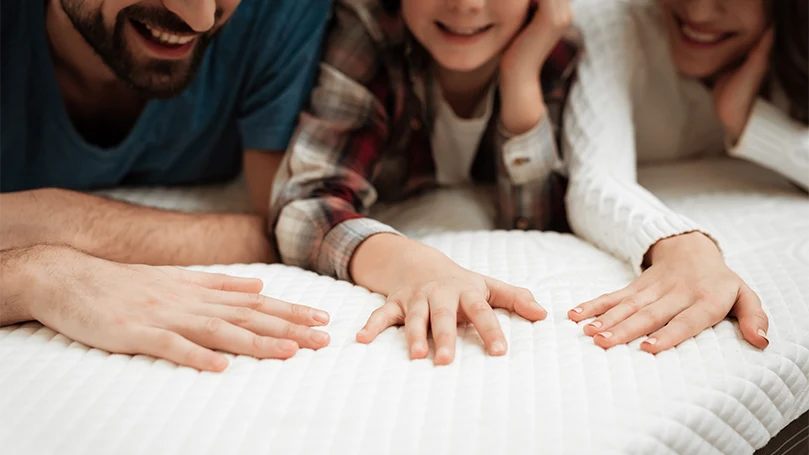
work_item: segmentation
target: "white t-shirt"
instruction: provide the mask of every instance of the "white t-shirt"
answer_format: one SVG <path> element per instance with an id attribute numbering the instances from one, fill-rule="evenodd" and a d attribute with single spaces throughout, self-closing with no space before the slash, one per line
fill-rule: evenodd
<path id="1" fill-rule="evenodd" d="M 483 135 L 492 116 L 494 100 L 494 84 L 490 85 L 489 90 L 475 109 L 472 118 L 466 119 L 459 117 L 445 99 L 439 84 L 435 82 L 433 86 L 434 94 L 433 99 L 436 104 L 434 108 L 435 116 L 431 139 L 432 151 L 436 169 L 437 182 L 441 185 L 448 186 L 464 184 L 471 180 L 470 173 Z"/>

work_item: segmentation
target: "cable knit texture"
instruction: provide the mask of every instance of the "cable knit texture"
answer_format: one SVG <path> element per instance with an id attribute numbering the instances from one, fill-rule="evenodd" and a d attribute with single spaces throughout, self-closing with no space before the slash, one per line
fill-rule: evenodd
<path id="1" fill-rule="evenodd" d="M 636 182 L 636 169 L 639 164 L 691 159 L 725 154 L 724 131 L 715 114 L 711 92 L 697 80 L 680 77 L 671 58 L 663 18 L 657 2 L 650 0 L 579 0 L 573 3 L 576 19 L 585 39 L 585 52 L 578 71 L 578 80 L 570 95 L 564 125 L 565 172 L 570 179 L 566 203 L 571 226 L 577 235 L 629 262 L 639 274 L 646 253 L 656 242 L 672 236 L 695 231 L 703 232 L 719 244 L 718 239 L 690 219 L 671 210 Z M 765 101 L 758 101 L 736 155 L 774 169 L 799 182 L 809 180 L 806 164 L 809 160 L 805 129 L 788 123 L 789 119 Z"/>

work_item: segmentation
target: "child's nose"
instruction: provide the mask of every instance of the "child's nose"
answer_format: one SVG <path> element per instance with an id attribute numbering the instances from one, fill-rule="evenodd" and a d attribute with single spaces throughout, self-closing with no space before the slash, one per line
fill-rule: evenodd
<path id="1" fill-rule="evenodd" d="M 708 23 L 717 19 L 721 13 L 723 7 L 718 0 L 686 0 L 684 8 L 689 22 L 698 23 Z"/>

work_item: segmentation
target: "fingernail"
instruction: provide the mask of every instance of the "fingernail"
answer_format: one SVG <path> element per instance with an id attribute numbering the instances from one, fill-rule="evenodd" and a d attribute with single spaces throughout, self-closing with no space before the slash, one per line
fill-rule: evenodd
<path id="1" fill-rule="evenodd" d="M 451 356 L 451 352 L 449 348 L 445 347 L 443 347 L 438 350 L 436 355 L 436 359 L 449 360 Z"/>
<path id="2" fill-rule="evenodd" d="M 491 349 L 491 354 L 494 355 L 501 355 L 505 354 L 506 350 L 506 344 L 502 341 L 496 341 L 492 344 Z"/>
<path id="3" fill-rule="evenodd" d="M 316 343 L 320 344 L 324 343 L 328 340 L 329 336 L 325 333 L 320 331 L 312 331 L 314 332 L 310 335 L 310 339 Z"/>
<path id="4" fill-rule="evenodd" d="M 581 314 L 583 312 L 583 308 L 579 307 L 577 307 L 572 310 L 572 311 L 578 314 Z"/>
<path id="5" fill-rule="evenodd" d="M 358 332 L 358 336 L 366 336 L 368 333 L 367 329 L 362 329 Z"/>
<path id="6" fill-rule="evenodd" d="M 323 311 L 315 310 L 312 316 L 314 320 L 322 324 L 324 324 L 328 323 L 329 319 L 329 314 Z"/>
<path id="7" fill-rule="evenodd" d="M 655 338 L 648 338 L 643 342 L 652 346 L 656 345 L 658 342 L 659 341 Z"/>
<path id="8" fill-rule="evenodd" d="M 603 325 L 601 321 L 595 321 L 590 324 L 589 325 L 594 328 L 597 329 L 601 328 L 602 326 Z"/>
<path id="9" fill-rule="evenodd" d="M 218 356 L 213 362 L 213 366 L 216 371 L 224 371 L 230 364 L 230 363 L 226 357 L 222 356 Z"/>
<path id="10" fill-rule="evenodd" d="M 540 304 L 536 301 L 533 301 L 533 304 L 535 307 L 542 308 Z"/>
<path id="11" fill-rule="evenodd" d="M 766 335 L 766 333 L 763 329 L 759 328 L 757 332 L 757 334 L 763 338 L 769 343 L 769 341 Z"/>
<path id="12" fill-rule="evenodd" d="M 411 346 L 410 351 L 411 358 L 421 357 L 426 349 L 426 345 L 422 342 L 418 342 Z"/>
<path id="13" fill-rule="evenodd" d="M 609 339 L 614 335 L 610 332 L 603 332 L 599 334 L 601 336 L 605 339 Z"/>

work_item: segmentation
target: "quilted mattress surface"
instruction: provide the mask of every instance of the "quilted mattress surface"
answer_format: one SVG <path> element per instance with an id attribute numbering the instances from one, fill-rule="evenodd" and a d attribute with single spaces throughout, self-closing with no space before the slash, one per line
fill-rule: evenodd
<path id="1" fill-rule="evenodd" d="M 471 327 L 460 327 L 456 361 L 449 367 L 434 367 L 431 360 L 409 361 L 403 330 L 389 329 L 369 346 L 358 344 L 353 337 L 382 298 L 356 286 L 281 265 L 242 265 L 202 269 L 264 279 L 266 295 L 325 309 L 332 314 L 330 347 L 316 352 L 305 350 L 287 362 L 235 357 L 225 374 L 202 373 L 148 357 L 115 355 L 83 346 L 34 323 L 0 329 L 0 452 L 10 454 L 217 454 L 221 453 L 338 454 L 591 454 L 750 454 L 809 408 L 809 198 L 767 171 L 742 162 L 719 160 L 643 169 L 640 181 L 672 207 L 690 216 L 719 236 L 730 264 L 761 296 L 770 319 L 769 348 L 760 352 L 744 342 L 735 321 L 727 320 L 657 357 L 639 351 L 638 342 L 604 351 L 564 316 L 575 304 L 628 283 L 633 277 L 630 267 L 573 236 L 550 233 L 489 232 L 492 207 L 485 190 L 460 189 L 435 193 L 401 205 L 378 208 L 376 216 L 440 249 L 466 267 L 530 289 L 550 312 L 548 320 L 533 324 L 505 313 L 497 314 L 509 341 L 509 353 L 500 359 L 485 356 L 480 339 Z M 247 210 L 238 183 L 224 187 L 194 190 L 115 190 L 107 195 L 164 207 L 191 210 Z"/>

